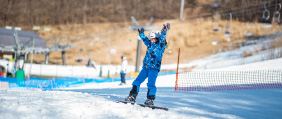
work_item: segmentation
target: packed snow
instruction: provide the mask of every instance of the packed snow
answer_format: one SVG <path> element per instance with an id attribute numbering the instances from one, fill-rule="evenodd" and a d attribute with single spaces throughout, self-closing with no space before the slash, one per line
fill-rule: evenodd
<path id="1" fill-rule="evenodd" d="M 159 106 L 168 107 L 169 111 L 146 108 L 135 105 L 115 103 L 114 100 L 123 100 L 128 94 L 131 88 L 131 84 L 133 80 L 127 80 L 127 84 L 120 86 L 118 82 L 96 83 L 89 83 L 78 87 L 48 91 L 42 91 L 38 90 L 34 91 L 26 90 L 18 90 L 4 89 L 0 90 L 0 119 L 37 118 L 47 119 L 51 118 L 70 119 L 75 118 L 73 119 L 81 118 L 81 119 L 124 118 L 165 118 L 163 119 L 174 118 L 184 119 L 191 118 L 201 118 L 205 119 L 214 118 L 226 118 L 230 119 L 251 118 L 259 119 L 262 118 L 276 118 L 278 119 L 282 117 L 282 89 L 260 89 L 238 90 L 212 91 L 197 91 L 191 92 L 174 90 L 175 80 L 175 74 L 173 75 L 159 76 L 156 83 L 158 90 L 155 105 Z M 281 70 L 282 58 L 270 60 L 243 65 L 217 69 L 212 70 L 236 70 L 277 69 Z M 138 103 L 142 103 L 146 100 L 146 80 L 142 85 L 137 100 Z"/>

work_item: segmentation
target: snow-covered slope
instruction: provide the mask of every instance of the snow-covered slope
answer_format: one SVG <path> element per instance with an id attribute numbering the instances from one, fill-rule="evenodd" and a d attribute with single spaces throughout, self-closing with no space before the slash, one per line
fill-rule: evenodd
<path id="1" fill-rule="evenodd" d="M 227 118 L 231 119 L 246 118 L 262 119 L 267 118 L 279 119 L 282 115 L 282 89 L 256 89 L 248 90 L 204 91 L 194 92 L 178 91 L 174 91 L 175 75 L 169 75 L 165 76 L 159 76 L 156 84 L 158 88 L 155 105 L 168 107 L 170 111 L 156 110 L 135 106 L 115 103 L 114 100 L 123 100 L 125 96 L 127 96 L 131 88 L 132 79 L 127 81 L 127 85 L 121 86 L 118 85 L 119 82 L 107 83 L 91 83 L 75 89 L 66 89 L 58 91 L 30 91 L 8 90 L 0 90 L 0 119 L 36 118 L 51 119 L 55 118 L 66 119 L 75 119 L 79 118 L 83 119 L 126 118 L 134 119 L 153 118 L 162 118 L 166 119 L 177 118 L 183 119 L 192 118 L 201 118 L 205 119 L 214 118 Z M 227 68 L 217 69 L 215 70 L 246 70 L 281 69 L 282 58 L 244 65 L 240 65 Z M 136 102 L 142 103 L 146 100 L 146 80 L 142 85 Z"/>

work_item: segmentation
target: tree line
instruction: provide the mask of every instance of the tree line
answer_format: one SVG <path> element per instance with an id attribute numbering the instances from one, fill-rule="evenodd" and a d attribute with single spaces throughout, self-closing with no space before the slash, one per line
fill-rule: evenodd
<path id="1" fill-rule="evenodd" d="M 182 0 L 0 0 L 0 26 L 11 25 L 9 26 L 30 25 L 46 25 L 67 24 L 71 24 L 75 23 L 78 24 L 89 23 L 112 22 L 126 22 L 130 21 L 130 16 L 135 16 L 136 19 L 141 20 L 148 20 L 152 16 L 156 19 L 174 19 L 179 18 L 180 4 Z M 214 13 L 219 10 L 226 10 L 230 9 L 231 13 L 233 8 L 242 6 L 246 6 L 258 3 L 263 2 L 263 0 L 197 0 L 185 0 L 185 16 L 189 17 L 189 16 L 205 14 L 207 13 L 210 14 Z M 263 13 L 251 13 L 255 11 L 246 12 L 243 16 L 238 17 L 239 20 L 250 21 L 255 19 L 253 18 L 258 18 Z M 221 4 L 217 7 L 213 6 L 217 2 Z M 277 0 L 272 0 L 271 2 L 272 4 L 277 3 Z M 276 8 L 270 8 L 273 10 Z"/>

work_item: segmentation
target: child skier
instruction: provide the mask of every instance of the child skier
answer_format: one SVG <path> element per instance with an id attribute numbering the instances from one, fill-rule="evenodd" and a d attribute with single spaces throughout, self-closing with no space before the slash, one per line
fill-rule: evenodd
<path id="1" fill-rule="evenodd" d="M 147 47 L 146 55 L 143 61 L 143 66 L 141 71 L 137 77 L 132 83 L 133 87 L 129 94 L 130 95 L 125 98 L 125 101 L 136 102 L 136 98 L 138 94 L 140 86 L 140 84 L 144 82 L 144 81 L 148 76 L 148 81 L 147 85 L 148 89 L 147 95 L 147 99 L 144 104 L 149 105 L 154 105 L 155 96 L 156 94 L 156 90 L 157 90 L 155 85 L 156 79 L 160 70 L 162 58 L 163 54 L 165 50 L 166 42 L 165 37 L 166 39 L 166 32 L 170 29 L 170 25 L 168 22 L 166 26 L 165 24 L 160 33 L 159 31 L 155 30 L 151 31 L 150 35 L 149 33 L 149 38 L 144 35 L 144 28 L 138 29 L 139 35 L 142 40 Z"/>

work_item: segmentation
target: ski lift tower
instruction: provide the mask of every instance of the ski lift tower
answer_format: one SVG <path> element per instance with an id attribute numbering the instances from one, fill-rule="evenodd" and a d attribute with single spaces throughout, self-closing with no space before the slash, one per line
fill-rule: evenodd
<path id="1" fill-rule="evenodd" d="M 54 43 L 49 47 L 49 51 L 61 51 L 62 55 L 62 61 L 63 65 L 66 65 L 65 50 L 71 49 L 77 47 L 73 45 L 69 45 L 69 37 L 61 36 L 55 36 L 54 39 Z M 48 64 L 49 54 L 48 52 L 46 55 L 45 63 Z M 67 40 L 62 40 L 65 39 L 66 39 L 67 37 Z"/>
<path id="2" fill-rule="evenodd" d="M 137 30 L 142 28 L 143 27 L 145 31 L 156 29 L 156 26 L 151 26 L 153 19 L 153 17 L 150 18 L 149 22 L 148 22 L 141 26 L 134 17 L 133 15 L 131 18 L 132 22 L 132 26 L 129 27 L 130 30 L 137 31 Z M 142 42 L 140 37 L 138 36 L 137 52 L 136 59 L 136 65 L 135 72 L 139 72 L 140 60 L 141 50 L 141 46 Z"/>

